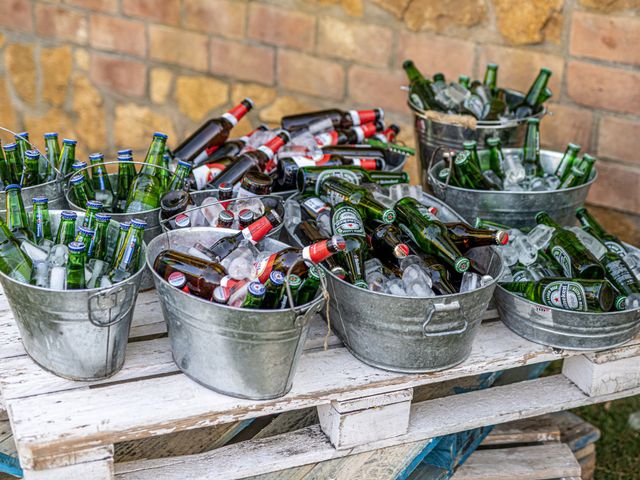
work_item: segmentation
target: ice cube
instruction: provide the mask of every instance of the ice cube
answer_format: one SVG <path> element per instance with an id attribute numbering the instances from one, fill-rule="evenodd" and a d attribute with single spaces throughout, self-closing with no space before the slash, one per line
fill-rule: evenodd
<path id="1" fill-rule="evenodd" d="M 375 257 L 365 261 L 364 265 L 365 277 L 368 282 L 368 276 L 375 273 L 383 273 L 383 266 L 380 260 Z"/>
<path id="2" fill-rule="evenodd" d="M 47 260 L 52 266 L 65 266 L 67 262 L 69 254 L 67 246 L 62 244 L 58 244 L 53 247 L 48 255 Z"/>
<path id="3" fill-rule="evenodd" d="M 532 228 L 527 235 L 528 240 L 535 248 L 539 250 L 546 249 L 553 234 L 555 230 L 555 228 L 543 224 L 539 224 Z"/>
<path id="4" fill-rule="evenodd" d="M 224 208 L 216 197 L 207 197 L 202 201 L 201 206 L 204 207 L 200 209 L 204 217 L 210 226 L 215 226 L 217 222 L 218 217 L 220 213 Z"/>
<path id="5" fill-rule="evenodd" d="M 490 275 L 483 275 L 481 278 L 480 282 L 480 286 L 483 287 L 489 284 L 493 281 L 493 277 Z"/>
<path id="6" fill-rule="evenodd" d="M 53 266 L 50 271 L 49 284 L 49 288 L 55 290 L 66 290 L 66 268 L 63 266 Z"/>
<path id="7" fill-rule="evenodd" d="M 302 219 L 301 209 L 300 205 L 297 201 L 289 199 L 285 203 L 284 207 L 285 211 L 285 228 L 292 231 L 301 223 Z"/>
<path id="8" fill-rule="evenodd" d="M 519 156 L 510 154 L 505 154 L 503 160 L 503 168 L 505 176 L 505 190 L 510 190 L 506 186 L 507 184 L 512 185 L 516 185 L 525 179 L 526 173 L 522 162 Z"/>
<path id="9" fill-rule="evenodd" d="M 102 276 L 106 273 L 107 265 L 103 260 L 97 259 L 91 259 L 88 263 L 91 274 L 89 279 L 87 282 L 87 288 L 95 288 L 99 285 L 99 281 Z"/>
<path id="10" fill-rule="evenodd" d="M 404 287 L 403 280 L 396 278 L 386 281 L 384 293 L 401 296 L 405 296 L 406 294 Z"/>
<path id="11" fill-rule="evenodd" d="M 20 247 L 27 255 L 33 261 L 31 262 L 38 261 L 46 261 L 48 257 L 47 252 L 41 248 L 27 240 L 23 240 Z"/>
<path id="12" fill-rule="evenodd" d="M 112 282 L 107 275 L 105 275 L 100 278 L 100 282 L 99 284 L 100 288 L 104 288 L 112 286 L 113 283 Z"/>
<path id="13" fill-rule="evenodd" d="M 516 239 L 513 244 L 513 248 L 517 251 L 518 255 L 518 261 L 524 265 L 529 265 L 535 262 L 537 258 L 538 249 L 530 242 L 527 236 L 524 235 L 517 238 Z"/>
<path id="14" fill-rule="evenodd" d="M 237 218 L 240 211 L 245 209 L 250 210 L 255 214 L 256 218 L 264 215 L 264 205 L 260 199 L 255 197 L 246 197 L 231 203 L 230 208 Z"/>
<path id="15" fill-rule="evenodd" d="M 606 254 L 607 250 L 606 246 L 597 239 L 579 227 L 573 226 L 568 228 L 569 230 L 573 232 L 581 243 L 598 259 L 602 258 Z"/>
<path id="16" fill-rule="evenodd" d="M 497 252 L 501 257 L 506 266 L 511 266 L 515 265 L 518 261 L 519 256 L 517 250 L 513 246 L 509 244 L 496 249 Z"/>
<path id="17" fill-rule="evenodd" d="M 40 245 L 41 248 L 47 252 L 48 255 L 52 249 L 54 245 L 54 242 L 51 240 L 47 239 L 43 239 L 41 244 Z"/>
<path id="18" fill-rule="evenodd" d="M 530 181 L 529 188 L 532 191 L 543 191 L 547 190 L 547 185 L 544 179 L 540 177 L 535 177 Z"/>
<path id="19" fill-rule="evenodd" d="M 435 295 L 432 289 L 432 280 L 418 264 L 412 264 L 403 271 L 402 280 L 404 289 L 407 295 L 411 296 L 428 297 L 436 296 Z"/>
<path id="20" fill-rule="evenodd" d="M 545 175 L 544 179 L 546 184 L 546 190 L 556 190 L 560 187 L 561 181 L 559 178 L 554 175 Z"/>
<path id="21" fill-rule="evenodd" d="M 238 248 L 230 255 L 223 260 L 223 264 L 227 270 L 228 274 L 234 279 L 239 280 L 247 279 L 252 280 L 256 277 L 256 270 L 254 264 L 254 254 L 248 249 Z M 225 266 L 224 262 L 228 260 L 232 254 L 238 252 Z"/>
<path id="22" fill-rule="evenodd" d="M 49 284 L 50 266 L 48 262 L 44 261 L 39 261 L 37 262 L 33 262 L 32 269 L 32 280 L 36 286 L 44 288 L 48 288 Z"/>
<path id="23" fill-rule="evenodd" d="M 471 291 L 476 289 L 480 287 L 482 279 L 480 275 L 472 272 L 466 271 L 463 275 L 459 292 L 462 293 Z"/>
<path id="24" fill-rule="evenodd" d="M 626 300 L 625 307 L 626 310 L 630 310 L 639 309 L 640 307 L 640 294 L 636 293 L 630 293 L 632 294 L 628 295 Z"/>

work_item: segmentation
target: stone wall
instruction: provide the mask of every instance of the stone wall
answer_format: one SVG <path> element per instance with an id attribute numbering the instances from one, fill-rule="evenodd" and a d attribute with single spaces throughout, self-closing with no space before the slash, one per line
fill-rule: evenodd
<path id="1" fill-rule="evenodd" d="M 0 0 L 0 125 L 17 130 L 28 130 L 34 139 L 51 130 L 79 140 L 81 153 L 99 150 L 112 155 L 117 147 L 145 148 L 154 129 L 166 132 L 174 143 L 209 116 L 216 115 L 247 94 L 257 102 L 257 109 L 238 128 L 245 131 L 263 121 L 274 124 L 282 114 L 336 104 L 346 107 L 377 105 L 386 109 L 389 117 L 404 126 L 404 140 L 413 142 L 404 93 L 398 88 L 406 82 L 399 64 L 410 57 L 428 74 L 441 71 L 451 78 L 463 73 L 481 76 L 488 61 L 500 63 L 499 83 L 525 90 L 542 65 L 553 69 L 551 115 L 542 124 L 543 145 L 561 150 L 571 140 L 599 157 L 599 179 L 589 199 L 592 203 L 636 215 L 640 214 L 640 161 L 636 153 L 640 148 L 640 0 L 69 0 Z"/>

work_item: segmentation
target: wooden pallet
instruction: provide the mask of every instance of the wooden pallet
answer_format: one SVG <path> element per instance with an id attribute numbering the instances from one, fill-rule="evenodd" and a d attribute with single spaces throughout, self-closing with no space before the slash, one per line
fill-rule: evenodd
<path id="1" fill-rule="evenodd" d="M 160 308 L 153 291 L 139 295 L 124 368 L 110 379 L 96 382 L 75 382 L 61 379 L 41 369 L 26 356 L 4 296 L 0 298 L 0 384 L 26 480 L 73 479 L 213 479 L 229 480 L 271 473 L 291 468 L 412 443 L 427 444 L 426 440 L 451 433 L 640 394 L 640 340 L 606 353 L 582 355 L 534 344 L 512 334 L 490 311 L 479 330 L 471 355 L 464 363 L 442 372 L 415 375 L 392 373 L 370 367 L 353 358 L 334 335 L 329 338 L 329 350 L 322 350 L 325 326 L 317 320 L 313 323 L 291 392 L 282 398 L 263 402 L 232 398 L 207 390 L 180 373 L 172 360 Z M 162 458 L 143 458 L 114 464 L 114 445 L 141 440 L 155 442 L 154 437 L 228 424 L 311 407 L 317 407 L 320 423 L 264 438 L 252 439 L 195 454 Z M 485 389 L 412 402 L 413 389 L 565 358 L 564 374 Z"/>

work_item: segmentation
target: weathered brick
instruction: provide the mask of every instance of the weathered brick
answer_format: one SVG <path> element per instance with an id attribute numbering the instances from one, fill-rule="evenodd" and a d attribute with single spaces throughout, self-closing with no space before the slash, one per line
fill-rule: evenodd
<path id="1" fill-rule="evenodd" d="M 16 129 L 18 128 L 16 121 L 15 109 L 8 92 L 6 78 L 2 75 L 0 75 L 0 117 L 2 124 L 5 128 Z"/>
<path id="2" fill-rule="evenodd" d="M 173 78 L 173 74 L 170 70 L 162 68 L 153 68 L 150 73 L 150 97 L 153 103 L 164 104 L 170 91 Z"/>
<path id="3" fill-rule="evenodd" d="M 31 32 L 33 30 L 32 11 L 31 0 L 0 0 L 0 11 L 2 11 L 2 15 L 0 15 L 0 26 L 15 30 Z"/>
<path id="4" fill-rule="evenodd" d="M 141 106 L 131 103 L 127 104 L 120 104 L 116 106 L 115 111 L 114 132 L 116 145 L 121 148 L 132 148 L 135 150 L 147 148 L 151 140 L 154 131 L 161 131 L 169 136 L 168 141 L 175 146 L 177 140 L 173 123 L 170 117 L 166 115 L 158 113 L 145 106 Z"/>
<path id="5" fill-rule="evenodd" d="M 178 25 L 180 18 L 180 0 L 122 0 L 122 10 L 127 15 L 147 19 L 155 22 L 173 25 Z"/>
<path id="6" fill-rule="evenodd" d="M 249 16 L 247 34 L 250 38 L 274 45 L 289 47 L 302 50 L 310 50 L 314 47 L 315 27 L 315 17 L 306 13 L 284 9 L 280 7 L 256 3 L 251 3 L 249 9 Z"/>
<path id="7" fill-rule="evenodd" d="M 93 54 L 91 61 L 90 78 L 96 84 L 101 85 L 122 94 L 136 96 L 144 96 L 146 88 L 146 66 L 142 63 L 135 61 L 114 57 L 98 54 Z"/>
<path id="8" fill-rule="evenodd" d="M 260 111 L 259 116 L 260 120 L 268 124 L 273 127 L 279 126 L 281 118 L 286 115 L 291 115 L 307 111 L 311 111 L 318 108 L 318 106 L 298 98 L 285 95 L 282 95 L 277 97 L 273 103 Z"/>
<path id="9" fill-rule="evenodd" d="M 184 26 L 206 32 L 214 33 L 218 35 L 233 38 L 242 38 L 244 31 L 246 12 L 246 4 L 228 0 L 185 0 L 183 6 L 183 18 Z"/>
<path id="10" fill-rule="evenodd" d="M 243 99 L 247 97 L 251 98 L 257 108 L 261 108 L 273 102 L 277 96 L 277 91 L 273 88 L 251 83 L 240 83 L 236 82 L 232 85 L 231 100 L 234 105 L 238 104 Z"/>
<path id="11" fill-rule="evenodd" d="M 71 75 L 73 62 L 71 48 L 69 45 L 50 48 L 42 48 L 40 52 L 40 58 L 42 85 L 42 95 L 43 99 L 52 105 L 61 106 L 64 104 Z"/>
<path id="12" fill-rule="evenodd" d="M 618 17 L 598 15 L 584 12 L 574 12 L 572 19 L 572 24 L 570 42 L 570 54 L 578 56 L 583 56 L 610 61 L 615 61 L 634 64 L 640 64 L 640 51 L 637 47 L 640 43 L 640 19 L 631 17 Z"/>
<path id="13" fill-rule="evenodd" d="M 364 24 L 352 22 L 347 22 L 331 17 L 325 17 L 320 20 L 318 38 L 318 51 L 323 54 L 356 61 L 356 62 L 375 66 L 384 66 L 388 64 L 391 52 L 392 34 L 391 29 L 371 24 Z"/>
<path id="14" fill-rule="evenodd" d="M 438 32 L 446 31 L 452 27 L 471 27 L 484 21 L 487 13 L 487 6 L 485 0 L 448 0 L 444 1 L 424 0 L 412 0 L 408 5 L 404 12 L 404 22 L 410 29 L 415 31 L 428 30 L 434 30 Z"/>
<path id="15" fill-rule="evenodd" d="M 599 121 L 598 154 L 600 156 L 633 162 L 640 164 L 640 120 L 632 120 L 607 116 L 602 116 Z"/>
<path id="16" fill-rule="evenodd" d="M 399 88 L 406 83 L 406 78 L 402 71 L 396 70 L 390 72 L 385 70 L 381 70 L 367 67 L 356 66 L 352 66 L 349 72 L 348 82 L 349 86 L 348 90 L 349 98 L 353 101 L 365 105 L 380 107 L 390 110 L 400 112 L 407 112 L 406 101 L 407 97 L 405 92 Z"/>
<path id="17" fill-rule="evenodd" d="M 143 23 L 136 21 L 101 15 L 92 15 L 90 21 L 90 31 L 91 29 L 90 42 L 91 46 L 95 48 L 120 52 L 143 57 L 146 52 L 146 42 L 145 27 Z"/>
<path id="18" fill-rule="evenodd" d="M 83 73 L 75 73 L 72 80 L 73 90 L 72 110 L 75 115 L 75 125 L 77 133 L 77 137 L 71 137 L 79 139 L 79 147 L 86 148 L 90 151 L 96 151 L 104 148 L 106 141 L 106 123 L 104 101 L 100 93 Z"/>
<path id="19" fill-rule="evenodd" d="M 406 59 L 412 59 L 425 74 L 432 74 L 438 72 L 442 72 L 448 77 L 455 79 L 462 74 L 472 75 L 473 71 L 474 54 L 474 43 L 449 37 L 445 37 L 431 34 L 418 34 L 407 32 L 400 32 L 397 59 L 398 66 Z"/>
<path id="20" fill-rule="evenodd" d="M 115 13 L 118 9 L 118 0 L 65 0 L 65 3 L 74 6 L 82 8 L 104 12 Z"/>
<path id="21" fill-rule="evenodd" d="M 546 105 L 551 114 L 546 116 L 540 124 L 541 132 L 540 137 L 543 147 L 559 151 L 564 151 L 568 143 L 575 143 L 581 145 L 583 152 L 594 153 L 590 150 L 593 119 L 591 110 L 559 104 Z"/>
<path id="22" fill-rule="evenodd" d="M 301 53 L 290 51 L 280 50 L 278 54 L 278 81 L 280 86 L 296 91 L 330 99 L 338 100 L 343 98 L 344 92 L 345 73 L 342 66 L 334 62 L 320 59 Z"/>
<path id="23" fill-rule="evenodd" d="M 533 82 L 542 67 L 546 67 L 552 69 L 552 75 L 549 81 L 549 86 L 553 92 L 555 99 L 560 97 L 564 65 L 564 60 L 561 56 L 528 50 L 495 46 L 496 45 L 484 45 L 481 50 L 478 64 L 480 70 L 476 75 L 480 77 L 484 74 L 485 64 L 493 62 L 499 64 L 498 83 L 502 86 L 526 92 Z"/>
<path id="24" fill-rule="evenodd" d="M 271 47 L 249 45 L 227 40 L 212 38 L 210 44 L 210 60 L 211 58 L 210 70 L 212 73 L 224 75 L 236 78 L 242 80 L 248 80 L 270 85 L 274 83 L 274 62 L 275 56 L 274 51 Z"/>
<path id="25" fill-rule="evenodd" d="M 192 76 L 181 76 L 176 79 L 175 97 L 179 110 L 193 121 L 199 121 L 204 117 L 206 113 L 215 108 L 222 106 L 228 102 L 229 90 L 228 85 L 218 80 L 205 76 L 200 77 Z"/>
<path id="26" fill-rule="evenodd" d="M 596 164 L 598 175 L 597 181 L 592 185 L 587 200 L 592 203 L 611 207 L 620 210 L 636 213 L 640 213 L 640 195 L 637 194 L 640 183 L 640 169 L 634 167 L 608 162 L 599 161 Z"/>
<path id="27" fill-rule="evenodd" d="M 149 25 L 150 47 L 150 55 L 152 59 L 168 63 L 171 63 L 198 70 L 206 71 L 208 62 L 208 44 L 206 35 L 189 32 L 175 28 L 156 25 Z"/>
<path id="28" fill-rule="evenodd" d="M 626 113 L 640 114 L 640 72 L 602 66 L 577 61 L 573 61 L 568 64 L 567 83 L 569 96 L 579 103 L 587 106 Z"/>
<path id="29" fill-rule="evenodd" d="M 523 2 L 520 0 L 493 0 L 497 23 L 498 28 L 503 37 L 513 44 L 528 44 L 539 43 L 543 41 L 545 34 L 544 28 L 555 14 L 561 11 L 563 6 L 564 0 L 530 0 Z"/>
<path id="30" fill-rule="evenodd" d="M 86 44 L 88 40 L 88 20 L 85 14 L 54 5 L 37 3 L 36 8 L 36 29 L 38 34 L 45 37 L 50 37 L 82 44 Z"/>
<path id="31" fill-rule="evenodd" d="M 36 65 L 34 58 L 34 49 L 32 44 L 11 44 L 6 47 L 4 52 L 5 58 L 5 66 L 17 95 L 26 103 L 33 105 L 37 104 L 36 91 L 36 83 L 37 79 L 35 75 Z"/>

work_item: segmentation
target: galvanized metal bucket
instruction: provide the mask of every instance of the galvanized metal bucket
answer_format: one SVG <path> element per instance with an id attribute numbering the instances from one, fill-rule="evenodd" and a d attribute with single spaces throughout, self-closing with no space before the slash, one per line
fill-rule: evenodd
<path id="1" fill-rule="evenodd" d="M 284 396 L 290 389 L 306 338 L 310 318 L 322 308 L 324 301 L 322 295 L 311 302 L 293 309 L 271 310 L 241 309 L 218 304 L 190 295 L 170 285 L 153 270 L 153 263 L 161 251 L 176 246 L 191 246 L 196 242 L 213 243 L 219 238 L 233 234 L 236 230 L 201 227 L 170 231 L 156 238 L 147 247 L 147 265 L 153 274 L 164 317 L 167 322 L 173 357 L 178 367 L 188 376 L 197 382 L 215 391 L 236 397 L 264 400 Z M 269 238 L 262 241 L 268 247 L 287 247 L 281 242 Z"/>
<path id="2" fill-rule="evenodd" d="M 545 209 L 559 224 L 568 226 L 575 224 L 575 210 L 584 204 L 590 188 L 597 178 L 597 173 L 594 169 L 588 182 L 579 186 L 562 190 L 526 192 L 475 190 L 450 186 L 438 180 L 438 174 L 446 164 L 441 159 L 428 170 L 428 182 L 436 196 L 449 204 L 472 224 L 479 217 L 512 227 L 518 228 L 535 226 L 535 214 Z M 564 154 L 560 152 L 541 150 L 540 160 L 545 172 L 553 173 Z M 522 148 L 502 149 L 505 156 L 522 156 Z M 478 155 L 487 155 L 489 151 L 481 150 Z"/>
<path id="3" fill-rule="evenodd" d="M 116 373 L 123 366 L 130 325 L 143 269 L 141 265 L 137 273 L 124 281 L 107 288 L 55 291 L 21 283 L 0 272 L 0 281 L 15 318 L 26 351 L 33 360 L 45 369 L 57 375 L 68 379 L 90 381 L 106 378 Z M 50 211 L 52 230 L 56 230 L 60 220 L 61 210 Z M 119 224 L 111 221 L 108 238 L 115 242 Z M 79 222 L 85 217 L 81 212 L 78 216 Z"/>
<path id="4" fill-rule="evenodd" d="M 471 140 L 476 140 L 479 145 L 484 145 L 486 137 L 499 137 L 503 148 L 521 147 L 524 141 L 527 118 L 504 121 L 477 121 L 474 129 L 466 125 L 434 120 L 427 113 L 416 106 L 409 100 L 408 105 L 414 115 L 414 126 L 417 148 L 421 166 L 420 172 L 423 187 L 427 188 L 428 169 L 430 160 L 434 153 L 439 147 L 460 150 L 464 141 Z M 507 100 L 509 104 L 524 99 L 524 94 L 513 90 L 507 90 Z M 546 108 L 538 113 L 528 118 L 542 118 L 546 113 Z"/>
<path id="5" fill-rule="evenodd" d="M 625 343 L 640 333 L 640 309 L 606 313 L 574 312 L 538 304 L 510 292 L 498 285 L 495 292 L 496 304 L 501 318 L 505 325 L 517 334 L 533 342 L 559 348 L 574 350 L 605 350 Z M 638 252 L 637 248 L 627 245 L 631 249 Z"/>
<path id="6" fill-rule="evenodd" d="M 503 264 L 498 254 L 490 247 L 470 250 L 467 256 L 478 265 L 480 270 L 492 276 L 494 280 L 482 288 L 469 292 L 425 298 L 421 297 L 404 297 L 374 292 L 357 287 L 340 279 L 327 270 L 327 278 L 331 324 L 345 345 L 356 358 L 372 366 L 391 371 L 410 373 L 420 373 L 445 369 L 461 363 L 468 357 L 482 317 L 491 300 L 496 283 L 503 270 Z M 438 215 L 443 222 L 464 221 L 451 208 L 432 196 L 424 194 L 422 203 L 435 206 L 439 209 Z M 297 244 L 302 244 L 293 231 L 288 231 Z"/>

